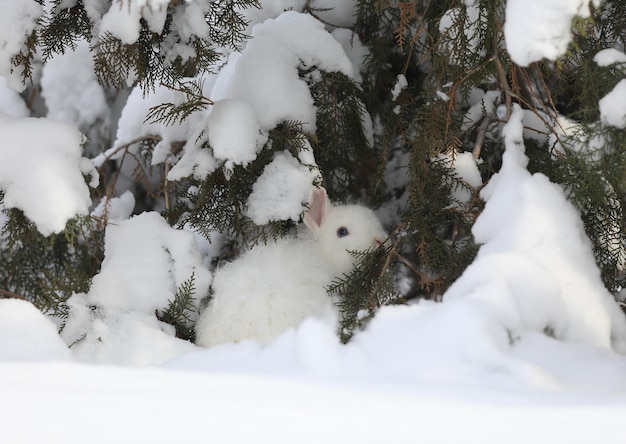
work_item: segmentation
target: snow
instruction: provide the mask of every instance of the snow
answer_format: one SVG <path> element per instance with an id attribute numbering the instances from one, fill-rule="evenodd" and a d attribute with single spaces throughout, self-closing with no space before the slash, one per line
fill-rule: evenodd
<path id="1" fill-rule="evenodd" d="M 297 69 L 315 67 L 328 71 L 338 71 L 352 78 L 358 77 L 344 47 L 324 28 L 324 24 L 309 15 L 288 10 L 275 18 L 270 18 L 253 26 L 250 31 L 252 36 L 242 51 L 230 54 L 226 65 L 205 84 L 205 95 L 216 103 L 203 114 L 200 122 L 189 120 L 184 128 L 172 130 L 173 127 L 148 129 L 153 132 L 157 130 L 162 137 L 177 140 L 168 133 L 175 130 L 190 135 L 181 156 L 167 175 L 170 180 L 176 180 L 190 175 L 202 179 L 222 165 L 229 171 L 235 163 L 244 165 L 252 160 L 267 140 L 269 130 L 284 121 L 302 121 L 304 132 L 314 132 L 316 125 L 316 111 L 308 85 L 299 76 Z M 123 122 L 134 122 L 118 132 L 118 145 L 138 134 L 146 134 L 146 128 L 141 119 L 146 109 L 161 101 L 177 102 L 173 99 L 149 98 L 150 104 L 139 106 L 132 102 L 139 99 L 139 92 L 134 92 L 124 112 L 137 117 L 132 119 L 122 116 Z M 300 201 L 288 211 L 290 215 L 301 212 Z M 201 147 L 207 140 L 211 146 L 212 152 Z M 267 14 L 268 12 L 252 10 L 245 14 Z M 163 156 L 159 156 L 153 163 L 163 160 Z M 269 220 L 265 215 L 257 220 Z M 312 158 L 307 164 L 315 166 Z M 278 9 L 283 3 L 272 5 Z"/>
<path id="2" fill-rule="evenodd" d="M 47 235 L 64 230 L 67 221 L 75 216 L 88 214 L 88 210 L 91 203 L 89 188 L 82 174 L 91 174 L 91 186 L 96 186 L 98 182 L 98 174 L 89 160 L 81 157 L 83 138 L 82 134 L 72 125 L 43 118 L 18 118 L 0 113 L 0 131 L 3 137 L 0 147 L 0 188 L 4 193 L 4 207 L 9 208 L 17 208 L 23 211 L 28 218 L 34 222 L 41 233 Z"/>
<path id="3" fill-rule="evenodd" d="M 17 117 L 26 117 L 30 115 L 30 112 L 21 96 L 13 89 L 8 84 L 6 78 L 0 75 L 0 113 L 5 113 Z"/>
<path id="4" fill-rule="evenodd" d="M 485 209 L 473 227 L 473 233 L 477 242 L 484 243 L 476 261 L 486 261 L 487 265 L 478 268 L 483 276 L 477 276 L 478 280 L 499 285 L 498 280 L 488 277 L 494 268 L 501 277 L 511 274 L 512 287 L 517 295 L 512 302 L 519 307 L 522 316 L 508 327 L 515 338 L 526 325 L 534 329 L 546 329 L 558 338 L 609 349 L 613 346 L 626 353 L 626 321 L 610 294 L 604 287 L 595 264 L 591 247 L 584 234 L 584 229 L 576 210 L 566 199 L 562 190 L 540 174 L 530 175 L 525 168 L 528 161 L 523 152 L 522 131 L 522 111 L 516 104 L 514 113 L 503 131 L 506 144 L 502 170 L 492 178 L 480 195 L 488 202 Z M 448 292 L 454 294 L 456 286 L 463 286 L 464 280 L 472 276 L 473 264 Z M 546 307 L 545 319 L 539 320 L 534 306 L 541 303 Z M 520 276 L 542 276 L 534 282 L 523 282 Z M 504 214 L 511 220 L 508 224 L 501 223 Z M 532 297 L 542 298 L 533 302 Z"/>
<path id="5" fill-rule="evenodd" d="M 105 218 L 110 223 L 120 222 L 129 218 L 133 211 L 135 204 L 135 197 L 131 191 L 127 190 L 121 196 L 109 198 L 105 196 L 91 213 L 91 216 Z"/>
<path id="6" fill-rule="evenodd" d="M 297 222 L 304 208 L 304 204 L 308 201 L 310 191 L 314 182 L 318 177 L 317 169 L 302 164 L 286 151 L 277 154 L 272 162 L 266 166 L 262 174 L 253 186 L 253 190 L 247 202 L 248 209 L 247 214 L 256 225 L 263 225 L 270 222 L 290 219 Z"/>
<path id="7" fill-rule="evenodd" d="M 43 67 L 41 81 L 42 93 L 48 112 L 47 117 L 52 119 L 74 124 L 81 128 L 88 128 L 108 113 L 108 108 L 103 87 L 99 85 L 94 70 L 94 66 L 88 42 L 84 41 L 78 41 L 76 50 L 56 55 L 46 62 Z M 73 85 L 69 89 L 67 85 Z"/>
<path id="8" fill-rule="evenodd" d="M 7 362 L 18 361 L 35 361 L 42 362 L 67 360 L 71 359 L 71 352 L 57 334 L 57 326 L 29 302 L 15 299 L 0 299 L 0 365 Z"/>
<path id="9" fill-rule="evenodd" d="M 230 56 L 228 65 L 221 70 L 212 92 L 212 99 L 232 98 L 248 101 L 255 113 L 262 130 L 267 131 L 285 120 L 295 120 L 303 122 L 304 131 L 315 131 L 316 117 L 312 99 L 308 86 L 298 75 L 298 68 L 315 66 L 326 71 L 338 71 L 350 77 L 354 77 L 353 67 L 341 44 L 326 31 L 323 24 L 309 15 L 288 11 L 275 18 L 256 25 L 252 30 L 252 36 L 242 53 L 234 53 Z"/>
<path id="10" fill-rule="evenodd" d="M 496 90 L 484 92 L 480 90 L 474 92 L 473 102 L 464 117 L 461 127 L 462 131 L 466 131 L 479 123 L 484 116 L 494 117 L 496 104 L 500 100 L 501 92 Z"/>
<path id="11" fill-rule="evenodd" d="M 456 175 L 469 186 L 475 189 L 482 185 L 482 178 L 478 169 L 477 163 L 471 152 L 464 152 L 445 155 L 441 154 L 438 157 L 452 167 Z M 462 186 L 457 186 L 452 189 L 451 196 L 455 201 L 454 205 L 469 203 L 472 196 L 472 191 Z"/>
<path id="12" fill-rule="evenodd" d="M 35 0 L 21 0 L 19 3 L 12 0 L 0 0 L 0 8 L 3 12 L 0 16 L 0 75 L 5 77 L 10 87 L 17 91 L 21 92 L 26 86 L 23 82 L 21 70 L 15 68 L 13 64 L 13 58 L 22 52 L 26 53 L 26 41 L 31 34 L 35 29 L 38 21 L 43 13 L 43 7 Z"/>
<path id="13" fill-rule="evenodd" d="M 575 16 L 585 18 L 589 17 L 589 4 L 599 5 L 599 0 L 552 0 L 548 2 L 541 0 L 507 0 L 506 7 L 504 29 L 506 48 L 513 61 L 519 65 L 526 66 L 543 58 L 554 60 L 565 53 L 572 38 L 571 23 Z"/>
<path id="14" fill-rule="evenodd" d="M 608 48 L 598 52 L 594 57 L 593 61 L 596 62 L 600 66 L 609 66 L 615 64 L 622 64 L 626 63 L 626 55 L 625 53 L 614 48 Z"/>
<path id="15" fill-rule="evenodd" d="M 310 2 L 310 6 L 314 11 L 315 16 L 326 23 L 336 27 L 348 28 L 355 25 L 357 1 L 355 0 L 344 0 L 340 2 L 333 0 L 314 0 Z"/>
<path id="16" fill-rule="evenodd" d="M 331 33 L 334 38 L 341 44 L 346 54 L 354 67 L 354 80 L 358 83 L 362 83 L 362 78 L 361 74 L 365 69 L 366 59 L 369 55 L 369 50 L 362 43 L 358 35 L 348 29 L 342 28 L 336 28 Z"/>
<path id="17" fill-rule="evenodd" d="M 261 130 L 253 109 L 247 102 L 235 99 L 224 99 L 214 103 L 207 123 L 208 139 L 216 159 L 226 161 L 227 168 L 232 168 L 232 164 L 239 164 L 244 166 L 255 159 L 265 141 L 260 138 Z"/>
<path id="18" fill-rule="evenodd" d="M 155 33 L 160 34 L 164 28 L 169 0 L 121 0 L 112 3 L 109 10 L 102 18 L 100 24 L 100 36 L 104 35 L 108 33 L 118 38 L 122 43 L 130 45 L 134 43 L 138 40 L 141 27 L 140 19 L 145 20 L 150 30 Z"/>
<path id="19" fill-rule="evenodd" d="M 0 369 L 5 405 L 10 406 L 3 427 L 3 437 L 9 442 L 52 443 L 83 442 L 87 435 L 91 443 L 130 442 L 161 443 L 210 439 L 239 443 L 378 443 L 382 442 L 409 443 L 419 442 L 452 443 L 465 442 L 550 443 L 556 442 L 583 443 L 600 439 L 605 443 L 621 443 L 625 435 L 619 426 L 624 413 L 623 402 L 594 399 L 586 402 L 576 398 L 568 400 L 528 396 L 523 402 L 512 402 L 504 396 L 487 392 L 480 402 L 475 402 L 476 392 L 467 391 L 456 397 L 450 393 L 442 397 L 434 394 L 431 387 L 421 385 L 405 390 L 380 387 L 363 388 L 354 384 L 332 385 L 230 375 L 214 376 L 191 372 L 169 372 L 158 369 L 137 371 L 115 368 L 105 369 L 52 364 L 44 377 L 35 365 L 15 364 Z M 48 407 L 44 414 L 37 416 L 38 427 L 32 427 L 34 406 Z M 24 386 L 32 387 L 33 396 L 24 396 Z M 260 401 L 265 408 L 257 408 Z"/>
<path id="20" fill-rule="evenodd" d="M 396 101 L 401 92 L 408 86 L 408 83 L 406 78 L 403 74 L 399 74 L 397 77 L 396 83 L 394 85 L 391 92 L 392 97 L 392 101 Z"/>
<path id="21" fill-rule="evenodd" d="M 196 290 L 196 307 L 208 291 L 211 275 L 202 262 L 194 236 L 190 233 L 170 227 L 158 213 L 148 212 L 135 216 L 128 220 L 107 226 L 105 241 L 105 258 L 100 272 L 94 277 L 88 294 L 75 294 L 68 301 L 70 313 L 63 330 L 63 337 L 70 344 L 78 341 L 74 347 L 76 356 L 81 360 L 102 361 L 129 364 L 144 364 L 159 363 L 175 350 L 188 344 L 174 338 L 171 326 L 162 323 L 154 316 L 155 312 L 165 310 L 181 285 L 193 276 Z M 119 349 L 127 349 L 126 353 L 118 356 Z M 150 342 L 151 346 L 144 350 L 145 342 Z"/>
<path id="22" fill-rule="evenodd" d="M 599 101 L 601 121 L 607 125 L 622 129 L 626 127 L 626 79 L 622 79 L 610 92 Z"/>
<path id="23" fill-rule="evenodd" d="M 173 13 L 172 22 L 183 42 L 189 42 L 193 36 L 198 36 L 202 37 L 209 34 L 209 26 L 204 18 L 206 14 L 208 1 L 198 1 L 194 2 L 187 2 L 185 9 L 180 8 Z"/>
<path id="24" fill-rule="evenodd" d="M 250 28 L 269 19 L 275 18 L 287 11 L 303 12 L 306 6 L 308 10 L 330 27 L 336 27 L 336 29 L 343 29 L 353 27 L 356 17 L 356 0 L 343 0 L 339 2 L 328 0 L 259 0 L 260 8 L 248 8 L 240 11 L 249 23 Z"/>
<path id="25" fill-rule="evenodd" d="M 169 181 L 175 181 L 190 176 L 200 180 L 205 178 L 219 167 L 219 163 L 209 150 L 203 148 L 202 144 L 207 141 L 208 136 L 205 130 L 209 119 L 206 116 L 203 121 L 187 141 L 183 148 L 183 153 L 181 157 L 171 169 L 167 176 Z"/>

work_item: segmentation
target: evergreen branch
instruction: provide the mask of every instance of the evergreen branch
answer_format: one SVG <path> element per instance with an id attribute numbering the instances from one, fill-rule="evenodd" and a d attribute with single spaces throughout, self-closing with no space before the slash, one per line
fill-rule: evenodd
<path id="1" fill-rule="evenodd" d="M 44 19 L 42 28 L 39 33 L 39 40 L 42 47 L 42 54 L 44 61 L 48 60 L 55 54 L 63 54 L 68 46 L 73 51 L 77 47 L 76 42 L 81 38 L 89 42 L 92 37 L 92 24 L 86 12 L 82 0 L 79 0 L 74 6 L 65 9 L 59 10 L 60 2 L 56 2 L 54 6 L 46 19 Z"/>
<path id="2" fill-rule="evenodd" d="M 188 340 L 193 341 L 194 335 L 192 325 L 194 320 L 193 317 L 198 311 L 196 307 L 195 300 L 196 287 L 195 286 L 195 274 L 193 271 L 191 276 L 181 284 L 172 300 L 168 300 L 168 307 L 161 313 L 157 312 L 157 316 L 161 321 L 169 324 L 175 327 L 177 337 Z"/>
<path id="3" fill-rule="evenodd" d="M 38 37 L 35 29 L 26 39 L 24 47 L 11 59 L 12 65 L 11 72 L 13 72 L 13 68 L 21 67 L 21 75 L 23 83 L 26 84 L 27 79 L 32 81 L 33 68 L 32 64 L 35 58 L 37 49 Z"/>
<path id="4" fill-rule="evenodd" d="M 249 37 L 244 32 L 248 24 L 248 22 L 243 15 L 236 9 L 251 7 L 262 9 L 258 0 L 214 0 L 211 4 L 211 8 L 205 18 L 209 26 L 209 36 L 211 40 L 221 46 L 229 47 L 235 49 L 240 49 L 241 43 Z"/>
<path id="5" fill-rule="evenodd" d="M 195 112 L 203 110 L 215 103 L 212 100 L 203 96 L 203 81 L 192 81 L 183 83 L 178 87 L 166 84 L 162 82 L 161 85 L 175 91 L 183 93 L 186 97 L 184 101 L 180 104 L 166 103 L 151 107 L 144 121 L 146 123 L 161 123 L 167 126 L 182 122 L 188 117 Z"/>
<path id="6" fill-rule="evenodd" d="M 391 270 L 393 256 L 390 252 L 391 247 L 381 246 L 361 252 L 351 252 L 357 259 L 352 271 L 348 274 L 334 280 L 327 288 L 328 293 L 340 297 L 337 303 L 341 316 L 339 328 L 339 335 L 344 343 L 348 342 L 357 329 L 363 328 L 374 315 L 375 311 L 381 307 L 399 299 L 394 280 L 394 274 Z"/>

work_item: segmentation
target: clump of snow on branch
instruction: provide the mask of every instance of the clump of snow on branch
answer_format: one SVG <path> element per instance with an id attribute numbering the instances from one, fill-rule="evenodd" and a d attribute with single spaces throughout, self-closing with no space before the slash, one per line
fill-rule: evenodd
<path id="1" fill-rule="evenodd" d="M 3 12 L 0 16 L 0 56 L 0 75 L 6 77 L 9 85 L 17 91 L 21 91 L 25 89 L 22 73 L 20 69 L 14 66 L 13 59 L 22 52 L 27 53 L 26 42 L 32 32 L 36 29 L 38 21 L 41 17 L 43 13 L 43 6 L 34 0 L 21 0 L 17 2 L 10 0 L 0 0 L 0 8 Z"/>
<path id="2" fill-rule="evenodd" d="M 600 116 L 602 123 L 611 126 L 622 129 L 626 127 L 626 79 L 623 79 L 605 96 L 599 101 Z M 622 65 L 626 64 L 626 53 L 613 48 L 608 48 L 598 52 L 593 59 L 599 66 L 605 67 L 617 64 Z"/>
<path id="3" fill-rule="evenodd" d="M 479 123 L 485 117 L 495 118 L 496 106 L 500 100 L 501 95 L 501 91 L 496 90 L 484 91 L 480 89 L 475 89 L 470 96 L 468 102 L 470 106 L 464 117 L 461 127 L 463 131 L 467 131 Z"/>
<path id="4" fill-rule="evenodd" d="M 441 154 L 437 157 L 443 161 L 452 168 L 457 177 L 464 182 L 467 186 L 455 185 L 451 191 L 451 196 L 454 201 L 453 205 L 466 204 L 470 202 L 472 195 L 471 187 L 475 189 L 482 185 L 482 179 L 476 160 L 471 152 L 464 152 L 460 153 Z"/>
<path id="5" fill-rule="evenodd" d="M 626 55 L 625 53 L 614 48 L 608 48 L 598 52 L 594 57 L 593 60 L 599 66 L 606 67 L 615 64 L 626 64 Z"/>
<path id="6" fill-rule="evenodd" d="M 334 27 L 349 28 L 353 26 L 356 20 L 357 13 L 356 6 L 356 0 L 343 0 L 339 2 L 331 0 L 259 0 L 260 8 L 249 8 L 245 9 L 241 12 L 248 22 L 248 26 L 247 33 L 249 34 L 252 27 L 269 19 L 275 18 L 287 11 L 303 12 L 306 6 L 308 11 L 324 22 Z"/>
<path id="7" fill-rule="evenodd" d="M 349 29 L 342 28 L 338 28 L 331 32 L 332 36 L 341 44 L 346 54 L 349 58 L 354 68 L 354 80 L 358 83 L 362 83 L 362 74 L 365 70 L 366 61 L 369 55 L 369 51 L 367 47 L 363 45 L 358 35 Z"/>
<path id="8" fill-rule="evenodd" d="M 622 129 L 626 127 L 626 79 L 623 79 L 605 96 L 599 101 L 601 120 L 604 123 L 611 126 Z"/>
<path id="9" fill-rule="evenodd" d="M 109 223 L 113 223 L 120 222 L 129 218 L 133 211 L 135 204 L 135 198 L 132 192 L 127 190 L 118 197 L 104 197 L 91 213 L 92 216 L 99 218 L 104 218 Z"/>
<path id="10" fill-rule="evenodd" d="M 138 40 L 141 27 L 140 20 L 144 20 L 151 31 L 159 35 L 163 30 L 167 16 L 167 10 L 170 0 L 120 0 L 112 3 L 109 10 L 102 18 L 100 24 L 100 36 L 109 33 L 116 37 L 125 44 L 133 44 Z"/>
<path id="11" fill-rule="evenodd" d="M 393 87 L 391 93 L 391 97 L 392 101 L 396 101 L 401 92 L 408 86 L 408 83 L 406 78 L 403 74 L 399 74 L 397 77 L 396 82 Z"/>
<path id="12" fill-rule="evenodd" d="M 253 186 L 253 190 L 247 202 L 248 209 L 246 214 L 258 225 L 264 225 L 271 221 L 291 219 L 298 222 L 304 204 L 308 201 L 312 183 L 320 177 L 316 167 L 303 165 L 288 152 L 283 152 L 277 154 L 272 162 L 266 166 L 262 174 Z"/>
<path id="13" fill-rule="evenodd" d="M 342 46 L 324 28 L 323 24 L 309 15 L 292 12 L 287 12 L 274 19 L 270 19 L 252 28 L 252 36 L 242 53 L 234 53 L 230 56 L 228 64 L 221 71 L 212 92 L 212 99 L 234 98 L 247 101 L 255 112 L 262 130 L 269 130 L 284 120 L 295 120 L 303 122 L 305 131 L 315 132 L 316 118 L 312 97 L 306 82 L 299 77 L 298 68 L 315 66 L 327 72 L 338 71 L 352 78 L 354 74 L 353 67 Z"/>
<path id="14" fill-rule="evenodd" d="M 507 0 L 506 7 L 504 29 L 505 40 L 507 50 L 514 62 L 522 66 L 526 66 L 544 58 L 554 60 L 565 53 L 572 38 L 571 23 L 575 16 L 586 18 L 590 15 L 589 6 L 591 2 L 598 7 L 600 0 L 552 0 L 548 2 L 541 0 Z"/>
<path id="15" fill-rule="evenodd" d="M 87 215 L 91 203 L 89 186 L 97 187 L 99 177 L 91 161 L 82 157 L 83 135 L 74 127 L 68 124 L 43 118 L 17 118 L 4 114 L 0 114 L 0 131 L 3 136 L 3 142 L 0 146 L 0 188 L 4 193 L 4 207 L 9 208 L 19 208 L 34 223 L 42 234 L 49 235 L 63 230 L 68 220 L 78 215 Z M 88 186 L 83 175 L 90 175 L 91 181 Z"/>
<path id="16" fill-rule="evenodd" d="M 73 124 L 84 130 L 92 126 L 108 112 L 108 107 L 103 87 L 99 84 L 94 71 L 94 66 L 88 42 L 82 40 L 76 43 L 76 50 L 56 55 L 47 61 L 43 67 L 41 81 L 42 93 L 48 112 L 47 117 Z"/>
<path id="17" fill-rule="evenodd" d="M 105 258 L 100 272 L 93 279 L 89 293 L 73 295 L 68 301 L 70 313 L 62 335 L 69 344 L 76 342 L 73 348 L 80 359 L 95 361 L 112 361 L 120 363 L 147 364 L 163 358 L 168 352 L 177 350 L 180 345 L 174 334 L 173 327 L 159 321 L 154 314 L 166 309 L 181 285 L 193 276 L 195 288 L 196 308 L 207 292 L 212 276 L 204 265 L 193 234 L 170 227 L 158 213 L 150 212 L 135 216 L 128 220 L 107 226 L 105 241 Z M 146 342 L 155 341 L 148 346 Z"/>
<path id="18" fill-rule="evenodd" d="M 261 130 L 255 112 L 247 102 L 235 99 L 225 99 L 215 102 L 207 121 L 208 139 L 216 159 L 226 162 L 227 169 L 233 164 L 239 164 L 244 166 L 255 159 L 265 140 L 261 135 Z"/>

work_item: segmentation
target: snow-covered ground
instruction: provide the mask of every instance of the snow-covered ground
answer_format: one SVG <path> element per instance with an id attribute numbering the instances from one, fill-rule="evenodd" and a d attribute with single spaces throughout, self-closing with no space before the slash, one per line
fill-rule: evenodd
<path id="1" fill-rule="evenodd" d="M 508 389 L 498 391 L 443 384 L 426 383 L 400 384 L 381 381 L 377 383 L 341 382 L 308 377 L 243 375 L 157 369 L 137 369 L 84 366 L 73 364 L 4 364 L 0 369 L 2 400 L 2 440 L 6 443 L 140 443 L 204 442 L 253 443 L 531 443 L 623 443 L 626 436 L 623 425 L 626 403 L 622 397 L 607 395 L 581 395 Z"/>
<path id="2" fill-rule="evenodd" d="M 481 249 L 475 261 L 443 297 L 443 302 L 386 307 L 347 345 L 340 344 L 333 326 L 312 318 L 265 347 L 251 341 L 205 349 L 175 337 L 173 329 L 154 316 L 193 272 L 197 293 L 203 295 L 212 280 L 207 259 L 214 248 L 187 231 L 171 228 L 157 212 L 129 217 L 135 201 L 129 193 L 109 201 L 105 260 L 88 293 L 71 296 L 67 323 L 60 335 L 56 324 L 25 301 L 0 299 L 0 443 L 170 443 L 174 442 L 291 443 L 622 443 L 626 442 L 626 319 L 603 285 L 579 217 L 560 188 L 544 176 L 527 172 L 522 136 L 528 115 L 516 106 L 502 133 L 506 147 L 502 169 L 481 192 L 487 206 L 473 228 Z M 168 159 L 168 141 L 197 139 L 199 128 L 209 125 L 215 157 L 189 143 L 169 174 L 172 181 L 190 174 L 202 177 L 221 165 L 245 164 L 253 159 L 271 127 L 284 118 L 306 120 L 309 130 L 315 130 L 315 113 L 307 86 L 298 78 L 295 60 L 337 70 L 358 80 L 361 47 L 341 30 L 328 33 L 320 22 L 296 12 L 282 13 L 289 2 L 301 10 L 305 1 L 262 0 L 263 8 L 250 17 L 252 41 L 241 54 L 233 53 L 222 71 L 204 84 L 217 104 L 206 116 L 194 115 L 185 125 L 170 127 L 144 125 L 145 110 L 162 100 L 183 100 L 165 88 L 146 98 L 135 89 L 122 114 L 113 151 L 142 135 L 159 134 L 156 161 Z M 29 119 L 15 89 L 17 81 L 6 62 L 18 43 L 9 29 L 0 39 L 14 41 L 0 52 L 2 112 L 0 122 L 4 143 L 0 145 L 0 183 L 6 207 L 21 207 L 43 233 L 58 232 L 72 215 L 89 212 L 88 191 L 81 174 L 93 174 L 92 162 L 81 156 L 79 133 L 69 123 Z M 585 15 L 589 0 L 561 0 L 557 4 L 567 6 L 561 13 L 537 0 L 524 3 L 511 0 L 507 4 L 507 49 L 520 65 L 563 53 L 570 39 L 569 24 L 574 13 Z M 278 155 L 254 192 L 250 216 L 262 223 L 275 218 L 298 218 L 305 187 L 316 175 L 300 164 L 314 164 L 311 153 L 304 151 L 299 163 L 286 154 Z M 118 11 L 102 21 L 101 27 L 132 43 L 137 17 L 144 10 L 132 7 L 128 17 Z M 624 89 L 621 83 L 600 104 L 603 122 L 624 127 Z M 86 118 L 79 108 L 60 106 L 78 103 L 52 91 L 43 95 L 58 119 Z M 40 14 L 36 1 L 14 12 L 12 20 L 28 31 Z M 457 156 L 456 169 L 469 183 L 481 185 L 472 155 Z M 320 13 L 330 24 L 349 25 L 355 2 L 344 2 L 345 8 Z M 44 68 L 44 87 L 65 76 L 72 65 L 60 62 Z M 286 193 L 271 193 L 285 172 L 296 177 Z M 42 191 L 63 193 L 58 205 L 40 206 Z M 621 63 L 626 56 L 619 51 L 602 54 L 598 64 Z M 259 76 L 260 66 L 279 48 L 270 76 Z M 37 144 L 23 144 L 23 133 L 37 130 Z M 85 78 L 95 98 L 102 95 L 93 78 Z M 493 103 L 488 92 L 473 114 Z M 49 168 L 34 169 L 33 155 Z M 310 5 L 324 8 L 333 2 L 317 0 Z M 151 26 L 159 27 L 158 15 L 150 17 Z M 104 107 L 103 100 L 92 101 L 94 108 Z M 400 78 L 392 99 L 403 86 Z M 481 118 L 468 112 L 468 120 Z"/>

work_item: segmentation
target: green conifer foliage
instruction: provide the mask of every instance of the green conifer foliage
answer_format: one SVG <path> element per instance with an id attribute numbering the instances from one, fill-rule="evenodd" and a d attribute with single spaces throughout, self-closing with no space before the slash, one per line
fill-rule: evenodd
<path id="1" fill-rule="evenodd" d="M 99 271 L 103 256 L 104 231 L 96 228 L 96 221 L 89 218 L 79 218 L 69 222 L 64 232 L 46 238 L 38 232 L 33 223 L 26 218 L 21 211 L 14 209 L 6 212 L 8 219 L 2 230 L 2 241 L 0 245 L 0 297 L 11 297 L 29 300 L 44 312 L 63 319 L 67 316 L 67 307 L 65 301 L 74 293 L 88 291 L 92 277 Z"/>
<path id="2" fill-rule="evenodd" d="M 197 298 L 196 294 L 195 277 L 193 273 L 189 279 L 182 283 L 178 289 L 173 299 L 169 303 L 168 307 L 158 316 L 160 320 L 174 326 L 176 330 L 176 336 L 180 338 L 193 341 L 195 336 L 193 328 L 193 323 L 197 314 L 198 314 L 195 302 Z"/>

